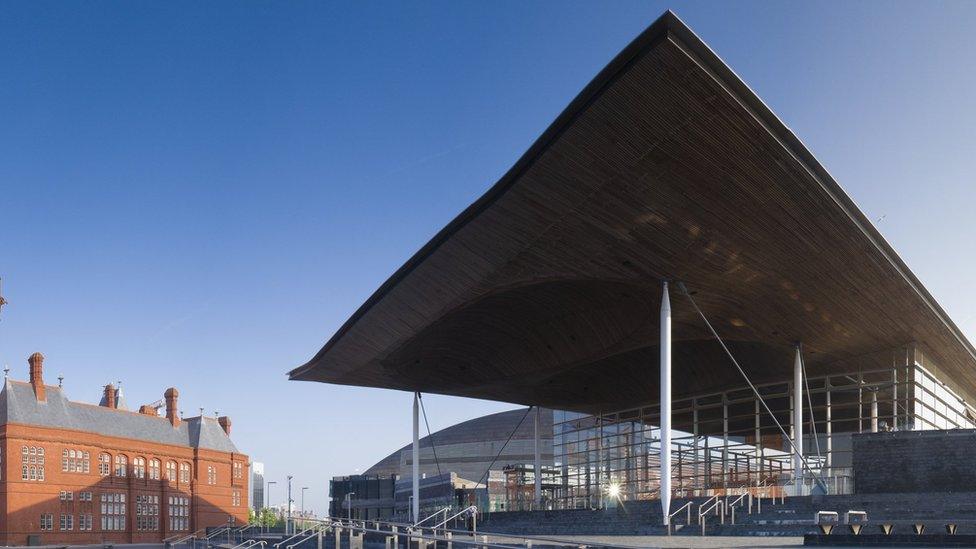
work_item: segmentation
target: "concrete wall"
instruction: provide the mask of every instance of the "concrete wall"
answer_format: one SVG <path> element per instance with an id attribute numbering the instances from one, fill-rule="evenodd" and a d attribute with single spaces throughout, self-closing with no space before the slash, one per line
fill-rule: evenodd
<path id="1" fill-rule="evenodd" d="M 976 430 L 938 430 L 853 434 L 853 463 L 855 482 L 855 492 L 859 494 L 884 493 L 912 493 L 941 492 L 946 493 L 972 491 L 976 483 Z"/>

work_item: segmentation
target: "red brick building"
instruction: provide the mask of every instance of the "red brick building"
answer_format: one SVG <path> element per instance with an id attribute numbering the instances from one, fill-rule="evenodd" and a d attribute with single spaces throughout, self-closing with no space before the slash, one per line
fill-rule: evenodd
<path id="1" fill-rule="evenodd" d="M 138 412 L 124 410 L 114 385 L 106 385 L 100 406 L 68 400 L 61 387 L 43 384 L 43 356 L 37 352 L 29 358 L 29 382 L 5 380 L 0 401 L 0 545 L 27 544 L 29 536 L 40 536 L 34 543 L 63 544 L 154 542 L 209 526 L 245 523 L 248 517 L 248 457 L 240 453 L 230 439 L 230 418 L 181 417 L 178 410 L 178 392 L 174 387 L 165 391 L 165 416 L 160 416 L 155 405 L 143 405 Z"/>

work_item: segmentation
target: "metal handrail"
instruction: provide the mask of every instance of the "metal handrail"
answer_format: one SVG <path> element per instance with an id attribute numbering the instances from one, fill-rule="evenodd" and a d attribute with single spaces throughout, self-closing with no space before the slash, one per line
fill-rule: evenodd
<path id="1" fill-rule="evenodd" d="M 693 504 L 693 500 L 690 500 L 668 516 L 668 521 L 667 526 L 668 534 L 670 535 L 672 531 L 672 523 L 671 519 L 675 516 L 682 511 L 687 508 L 687 525 L 691 525 L 691 505 Z"/>
<path id="2" fill-rule="evenodd" d="M 304 536 L 309 532 L 318 529 L 323 525 L 317 524 L 310 528 L 306 529 L 283 540 L 277 543 L 272 546 L 276 549 L 283 545 L 287 542 L 300 536 Z"/>
<path id="3" fill-rule="evenodd" d="M 218 535 L 222 534 L 226 532 L 230 533 L 230 528 L 228 527 L 222 527 L 213 532 L 207 535 L 206 535 L 204 539 L 209 540 Z"/>
<path id="4" fill-rule="evenodd" d="M 432 514 L 421 520 L 413 524 L 414 527 L 418 526 L 443 513 L 446 517 L 446 513 L 450 512 L 451 508 L 450 506 L 446 506 L 436 511 Z"/>
<path id="5" fill-rule="evenodd" d="M 538 542 L 546 542 L 568 546 L 581 549 L 586 549 L 590 546 L 584 544 L 580 544 L 579 540 L 574 540 L 541 536 L 531 536 L 490 532 L 478 532 L 477 537 L 487 539 L 487 537 Z M 512 549 L 511 545 L 505 545 L 473 540 L 468 541 L 458 537 L 448 538 L 441 536 L 429 536 L 422 534 L 401 533 L 400 535 L 412 538 L 442 541 L 502 549 Z M 347 526 L 343 524 L 346 519 L 329 517 L 325 520 L 331 520 L 335 522 L 338 528 L 348 528 L 368 533 L 376 533 L 386 536 L 397 535 L 388 530 L 380 530 L 357 526 Z M 391 527 L 404 528 L 410 528 L 410 524 L 386 521 L 371 520 L 371 522 Z M 473 532 L 467 530 L 447 529 L 439 529 L 444 533 L 458 534 L 462 536 L 472 536 Z M 633 546 L 626 546 L 600 543 L 600 548 L 619 549 L 633 549 Z"/>
<path id="6" fill-rule="evenodd" d="M 185 542 L 185 541 L 195 537 L 200 533 L 205 532 L 205 527 L 188 534 L 183 533 L 172 536 L 163 540 L 164 543 L 172 543 L 176 544 Z"/>
<path id="7" fill-rule="evenodd" d="M 437 529 L 451 521 L 466 513 L 477 513 L 478 510 L 476 506 L 470 506 L 464 509 L 463 509 L 451 517 L 447 518 L 442 522 L 432 528 Z"/>
<path id="8" fill-rule="evenodd" d="M 298 541 L 286 546 L 287 549 L 292 549 L 297 546 L 319 535 L 321 533 L 317 530 L 316 532 L 307 536 L 303 538 Z"/>
<path id="9" fill-rule="evenodd" d="M 268 543 L 264 540 L 257 540 L 249 539 L 240 544 L 237 545 L 231 548 L 234 549 L 248 549 L 253 547 L 257 545 L 264 546 Z"/>
<path id="10" fill-rule="evenodd" d="M 744 493 L 730 503 L 727 498 L 723 507 L 723 513 L 731 513 L 731 524 L 735 525 L 735 505 L 741 505 L 744 498 L 745 498 L 750 494 Z M 751 513 L 751 503 L 749 512 Z"/>
<path id="11" fill-rule="evenodd" d="M 714 501 L 718 500 L 719 496 L 718 495 L 714 495 L 703 502 L 698 506 L 697 514 L 699 523 L 701 522 L 701 518 L 703 514 L 702 509 L 709 504 Z"/>
<path id="12" fill-rule="evenodd" d="M 588 549 L 589 545 L 581 544 L 575 540 L 561 540 L 550 538 L 525 537 L 520 535 L 498 534 L 481 534 L 473 536 L 471 540 L 466 540 L 462 538 L 450 538 L 439 536 L 414 533 L 402 534 L 411 539 L 416 539 L 437 542 L 449 541 L 455 544 L 460 544 L 489 549 L 512 549 L 512 546 L 488 541 L 489 536 L 514 539 L 533 540 L 556 542 L 560 544 L 580 549 Z M 386 536 L 396 535 L 390 531 L 373 529 L 362 527 L 346 527 L 363 533 L 380 534 Z M 600 548 L 623 549 L 633 549 L 625 546 L 617 546 L 601 543 Z M 470 535 L 470 531 L 462 533 Z"/>
<path id="13" fill-rule="evenodd" d="M 706 517 L 708 513 L 721 506 L 721 513 L 717 513 L 720 517 L 720 523 L 724 524 L 725 509 L 724 506 L 725 502 L 721 499 L 717 499 L 709 508 L 699 512 L 699 522 L 701 526 L 701 534 L 705 536 Z"/>

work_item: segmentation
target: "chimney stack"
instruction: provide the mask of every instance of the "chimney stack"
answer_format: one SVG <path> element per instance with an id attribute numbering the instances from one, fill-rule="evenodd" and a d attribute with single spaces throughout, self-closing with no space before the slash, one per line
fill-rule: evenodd
<path id="1" fill-rule="evenodd" d="M 46 401 L 45 389 L 42 372 L 44 357 L 40 352 L 35 352 L 28 358 L 29 368 L 29 374 L 30 382 L 34 390 L 37 401 Z"/>
<path id="2" fill-rule="evenodd" d="M 165 391 L 164 395 L 166 403 L 166 417 L 174 427 L 178 427 L 181 422 L 181 418 L 178 412 L 178 399 L 179 393 L 177 389 L 172 387 Z"/>
<path id="3" fill-rule="evenodd" d="M 230 436 L 231 428 L 231 419 L 227 416 L 221 416 L 218 418 L 218 422 L 228 437 Z"/>
<path id="4" fill-rule="evenodd" d="M 112 409 L 117 409 L 117 396 L 116 389 L 114 385 L 110 383 L 104 387 L 104 396 L 105 406 Z"/>
<path id="5" fill-rule="evenodd" d="M 141 405 L 139 411 L 140 414 L 148 415 L 153 416 L 158 416 L 156 409 L 150 405 Z"/>

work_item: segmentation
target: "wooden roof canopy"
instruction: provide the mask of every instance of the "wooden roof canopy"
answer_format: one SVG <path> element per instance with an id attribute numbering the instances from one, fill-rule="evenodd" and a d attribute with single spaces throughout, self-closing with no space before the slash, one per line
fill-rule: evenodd
<path id="1" fill-rule="evenodd" d="M 658 401 L 658 319 L 662 279 L 682 281 L 755 382 L 790 379 L 793 343 L 802 340 L 812 372 L 845 372 L 891 360 L 890 350 L 916 341 L 957 390 L 976 395 L 976 352 L 952 321 L 847 195 L 786 126 L 696 35 L 669 11 L 627 46 L 579 95 L 499 182 L 442 230 L 381 286 L 308 363 L 290 372 L 290 379 L 455 395 L 581 411 L 613 410 Z M 706 332 L 686 296 L 672 288 L 674 397 L 744 384 L 716 342 Z"/>

